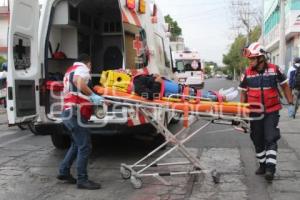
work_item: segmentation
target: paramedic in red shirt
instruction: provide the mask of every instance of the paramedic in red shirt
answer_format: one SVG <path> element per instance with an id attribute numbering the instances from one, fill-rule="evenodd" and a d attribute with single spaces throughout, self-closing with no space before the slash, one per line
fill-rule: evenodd
<path id="1" fill-rule="evenodd" d="M 251 122 L 251 132 L 250 136 L 254 144 L 256 152 L 256 156 L 260 165 L 256 172 L 259 175 L 265 175 L 265 179 L 270 182 L 273 180 L 276 169 L 277 159 L 277 142 L 280 138 L 280 131 L 278 127 L 279 119 L 279 110 L 281 110 L 282 106 L 280 102 L 278 90 L 278 84 L 280 85 L 284 93 L 288 103 L 292 106 L 293 101 L 291 91 L 288 84 L 288 80 L 284 74 L 281 71 L 278 66 L 268 63 L 265 50 L 259 43 L 255 42 L 248 47 L 244 49 L 244 56 L 248 58 L 250 65 L 246 70 L 245 74 L 242 76 L 240 85 L 241 95 L 241 102 L 249 102 L 252 109 L 251 117 L 256 117 L 257 119 Z"/>
<path id="2" fill-rule="evenodd" d="M 89 130 L 85 127 L 92 114 L 92 108 L 93 104 L 99 105 L 103 102 L 103 98 L 93 93 L 93 91 L 87 86 L 91 79 L 90 71 L 91 67 L 91 60 L 89 56 L 85 54 L 79 55 L 78 61 L 73 64 L 67 71 L 64 77 L 64 106 L 62 115 L 64 124 L 70 133 L 72 143 L 64 159 L 60 165 L 58 179 L 73 184 L 77 184 L 78 189 L 87 189 L 91 190 L 100 189 L 101 185 L 93 182 L 88 179 L 87 167 L 89 155 L 91 151 L 91 138 Z M 71 175 L 70 170 L 72 164 L 75 159 L 77 159 L 77 180 Z"/>

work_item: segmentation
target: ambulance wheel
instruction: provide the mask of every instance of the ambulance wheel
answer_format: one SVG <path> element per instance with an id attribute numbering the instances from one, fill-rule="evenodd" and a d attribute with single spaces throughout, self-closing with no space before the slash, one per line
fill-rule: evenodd
<path id="1" fill-rule="evenodd" d="M 125 180 L 129 179 L 131 176 L 131 171 L 125 168 L 126 167 L 121 167 L 120 169 L 121 177 Z"/>
<path id="2" fill-rule="evenodd" d="M 27 129 L 28 128 L 27 125 L 21 124 L 19 124 L 17 125 L 20 130 L 22 130 L 22 131 Z"/>
<path id="3" fill-rule="evenodd" d="M 65 149 L 69 147 L 70 145 L 70 140 L 69 136 L 62 133 L 52 133 L 51 135 L 51 139 L 54 146 L 58 149 Z"/>
<path id="4" fill-rule="evenodd" d="M 141 189 L 143 184 L 141 179 L 134 176 L 131 176 L 130 180 L 134 189 Z"/>
<path id="5" fill-rule="evenodd" d="M 56 131 L 52 128 L 46 125 L 35 125 L 34 122 L 30 122 L 28 125 L 29 130 L 35 135 L 48 135 L 53 134 L 51 133 Z"/>
<path id="6" fill-rule="evenodd" d="M 34 126 L 34 122 L 30 122 L 28 125 L 29 130 L 35 135 L 40 135 L 37 130 L 35 124 Z"/>

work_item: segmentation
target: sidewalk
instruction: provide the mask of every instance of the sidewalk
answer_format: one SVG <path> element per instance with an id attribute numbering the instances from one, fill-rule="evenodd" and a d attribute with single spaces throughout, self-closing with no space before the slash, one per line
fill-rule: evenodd
<path id="1" fill-rule="evenodd" d="M 287 109 L 288 108 L 284 108 L 281 112 L 281 118 L 279 126 L 281 131 L 282 140 L 288 144 L 289 149 L 279 149 L 278 162 L 278 167 L 279 169 L 277 173 L 277 177 L 274 183 L 268 188 L 271 199 L 285 199 L 298 200 L 300 195 L 300 111 L 295 119 L 288 118 Z"/>
<path id="2" fill-rule="evenodd" d="M 296 119 L 294 119 L 288 118 L 287 110 L 285 107 L 281 112 L 281 118 L 279 126 L 281 130 L 282 138 L 286 140 L 286 141 L 290 147 L 292 149 L 296 152 L 298 157 L 300 160 L 300 111 L 297 112 Z"/>
<path id="3" fill-rule="evenodd" d="M 254 171 L 256 167 L 256 161 L 253 155 L 255 155 L 253 149 L 247 149 L 247 147 L 227 149 L 217 148 L 213 149 L 213 148 L 204 150 L 201 156 L 201 160 L 204 165 L 211 166 L 215 166 L 222 173 L 220 184 L 214 185 L 210 177 L 205 177 L 196 181 L 194 184 L 192 193 L 189 200 L 240 200 L 255 199 L 278 200 L 299 200 L 300 194 L 300 111 L 296 119 L 288 119 L 287 110 L 285 107 L 280 113 L 281 117 L 279 126 L 281 130 L 282 137 L 279 143 L 278 156 L 278 165 L 275 178 L 272 184 L 267 184 L 264 178 L 254 175 Z M 246 161 L 243 158 L 243 151 L 246 151 L 249 157 Z M 259 192 L 256 194 L 252 194 L 253 191 Z"/>

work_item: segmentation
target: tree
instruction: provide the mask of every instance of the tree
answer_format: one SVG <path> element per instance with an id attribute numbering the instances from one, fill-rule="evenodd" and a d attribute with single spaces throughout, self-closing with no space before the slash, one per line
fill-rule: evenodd
<path id="1" fill-rule="evenodd" d="M 233 21 L 232 19 L 233 25 L 233 30 L 237 30 L 239 35 L 241 33 L 246 33 L 246 36 L 250 35 L 251 31 L 256 27 L 259 26 L 261 27 L 263 23 L 263 9 L 262 9 L 251 3 L 250 2 L 252 1 L 246 0 L 231 0 L 231 12 L 233 16 Z M 250 38 L 249 41 L 247 42 L 250 42 Z"/>
<path id="2" fill-rule="evenodd" d="M 204 63 L 204 67 L 205 73 L 210 75 L 218 69 L 218 64 L 212 61 L 208 61 Z M 213 66 L 213 69 L 210 67 Z"/>
<path id="3" fill-rule="evenodd" d="M 170 37 L 171 41 L 176 41 L 177 38 L 182 35 L 182 30 L 178 24 L 177 21 L 176 21 L 169 15 L 165 16 L 165 18 L 166 24 L 167 22 L 170 26 L 171 38 Z"/>
<path id="4" fill-rule="evenodd" d="M 206 65 L 204 69 L 205 73 L 206 74 L 211 75 L 212 74 L 212 70 L 210 66 Z"/>
<path id="5" fill-rule="evenodd" d="M 209 67 L 213 66 L 213 69 L 211 70 L 215 71 L 219 68 L 218 64 L 212 61 L 207 61 L 206 63 L 205 61 L 205 66 L 209 66 Z"/>
<path id="6" fill-rule="evenodd" d="M 229 52 L 225 55 L 223 55 L 223 63 L 227 66 L 228 70 L 232 75 L 234 71 L 235 70 L 237 74 L 241 74 L 248 65 L 248 61 L 246 58 L 242 57 L 242 52 L 243 48 L 245 48 L 247 40 L 245 35 L 240 34 L 236 37 L 234 41 L 231 45 Z M 258 40 L 261 34 L 261 28 L 258 26 L 253 29 L 253 30 L 250 34 L 249 39 L 250 37 L 250 43 Z"/>
<path id="7" fill-rule="evenodd" d="M 6 59 L 4 57 L 0 56 L 0 68 L 2 72 L 2 64 L 6 62 Z"/>

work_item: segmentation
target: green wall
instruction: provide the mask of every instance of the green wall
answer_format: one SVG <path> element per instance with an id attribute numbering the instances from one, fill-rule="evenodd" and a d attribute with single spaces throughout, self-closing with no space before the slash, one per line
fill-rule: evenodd
<path id="1" fill-rule="evenodd" d="M 291 0 L 291 10 L 300 10 L 300 0 Z"/>
<path id="2" fill-rule="evenodd" d="M 280 17 L 280 10 L 278 5 L 276 8 L 268 18 L 269 19 L 265 20 L 264 27 L 264 32 L 263 30 L 264 35 L 266 35 L 274 29 L 272 28 L 275 28 L 278 23 L 279 25 Z M 300 10 L 300 0 L 288 0 L 287 3 L 286 8 L 286 12 L 289 12 L 291 10 Z"/>

